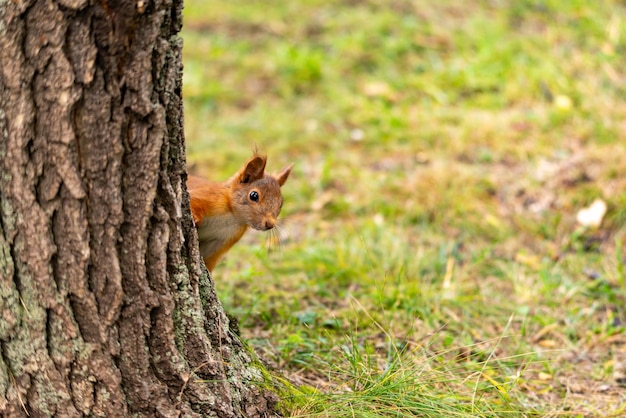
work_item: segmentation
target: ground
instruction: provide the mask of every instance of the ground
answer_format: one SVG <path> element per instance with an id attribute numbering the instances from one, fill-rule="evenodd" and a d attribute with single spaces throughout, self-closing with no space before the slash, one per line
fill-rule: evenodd
<path id="1" fill-rule="evenodd" d="M 280 234 L 249 233 L 214 271 L 218 292 L 228 311 L 239 320 L 242 334 L 275 373 L 294 383 L 282 403 L 288 416 L 620 416 L 626 413 L 626 282 L 624 245 L 626 238 L 626 118 L 624 69 L 626 9 L 621 2 L 454 1 L 332 0 L 249 2 L 188 0 L 185 11 L 185 122 L 190 172 L 215 179 L 227 179 L 258 146 L 268 155 L 268 168 L 275 171 L 293 161 L 296 169 L 283 189 L 285 201 Z M 576 215 L 598 199 L 608 207 L 600 226 L 582 225 Z"/>

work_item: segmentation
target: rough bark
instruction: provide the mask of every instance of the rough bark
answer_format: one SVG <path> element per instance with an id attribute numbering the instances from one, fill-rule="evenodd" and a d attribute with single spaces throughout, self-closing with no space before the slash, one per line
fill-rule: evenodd
<path id="1" fill-rule="evenodd" d="M 63 417 L 172 416 L 270 416 L 273 396 L 264 390 L 262 374 L 232 331 L 213 290 L 211 279 L 201 266 L 184 184 L 185 170 L 181 86 L 181 2 L 161 0 L 115 1 L 60 0 L 0 1 L 0 416 Z"/>

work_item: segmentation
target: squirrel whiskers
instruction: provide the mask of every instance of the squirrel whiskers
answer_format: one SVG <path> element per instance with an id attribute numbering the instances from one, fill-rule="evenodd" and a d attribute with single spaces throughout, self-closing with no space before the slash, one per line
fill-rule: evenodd
<path id="1" fill-rule="evenodd" d="M 219 260 L 233 245 L 239 241 L 249 227 L 274 234 L 280 231 L 277 222 L 283 203 L 281 188 L 291 172 L 293 164 L 285 167 L 276 174 L 265 174 L 267 158 L 255 152 L 242 168 L 229 179 L 223 182 L 214 182 L 193 176 L 188 176 L 187 185 L 190 196 L 191 211 L 197 228 L 201 254 L 208 269 L 212 271 Z"/>

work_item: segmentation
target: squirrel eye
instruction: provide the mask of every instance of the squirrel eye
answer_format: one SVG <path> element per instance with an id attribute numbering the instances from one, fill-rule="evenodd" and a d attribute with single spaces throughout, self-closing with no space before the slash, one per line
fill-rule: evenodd
<path id="1" fill-rule="evenodd" d="M 250 200 L 257 202 L 258 202 L 259 198 L 259 195 L 257 191 L 251 191 L 249 195 Z"/>

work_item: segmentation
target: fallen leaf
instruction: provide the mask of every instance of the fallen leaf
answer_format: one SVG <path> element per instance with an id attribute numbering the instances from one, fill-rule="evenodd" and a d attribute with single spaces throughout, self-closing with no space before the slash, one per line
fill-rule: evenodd
<path id="1" fill-rule="evenodd" d="M 542 340 L 538 343 L 541 347 L 546 348 L 553 348 L 557 347 L 557 342 L 553 340 Z"/>
<path id="2" fill-rule="evenodd" d="M 598 198 L 599 199 L 595 199 L 591 205 L 578 211 L 577 216 L 577 222 L 581 225 L 587 227 L 599 227 L 606 213 L 607 209 L 607 205 L 603 200 Z"/>
<path id="3" fill-rule="evenodd" d="M 390 86 L 386 83 L 382 81 L 372 81 L 363 85 L 362 90 L 365 95 L 369 97 L 378 97 L 386 99 L 391 101 L 395 101 L 397 95 Z"/>
<path id="4" fill-rule="evenodd" d="M 567 111 L 571 109 L 573 104 L 571 98 L 565 95 L 557 95 L 554 100 L 554 104 L 556 108 L 562 111 Z"/>

